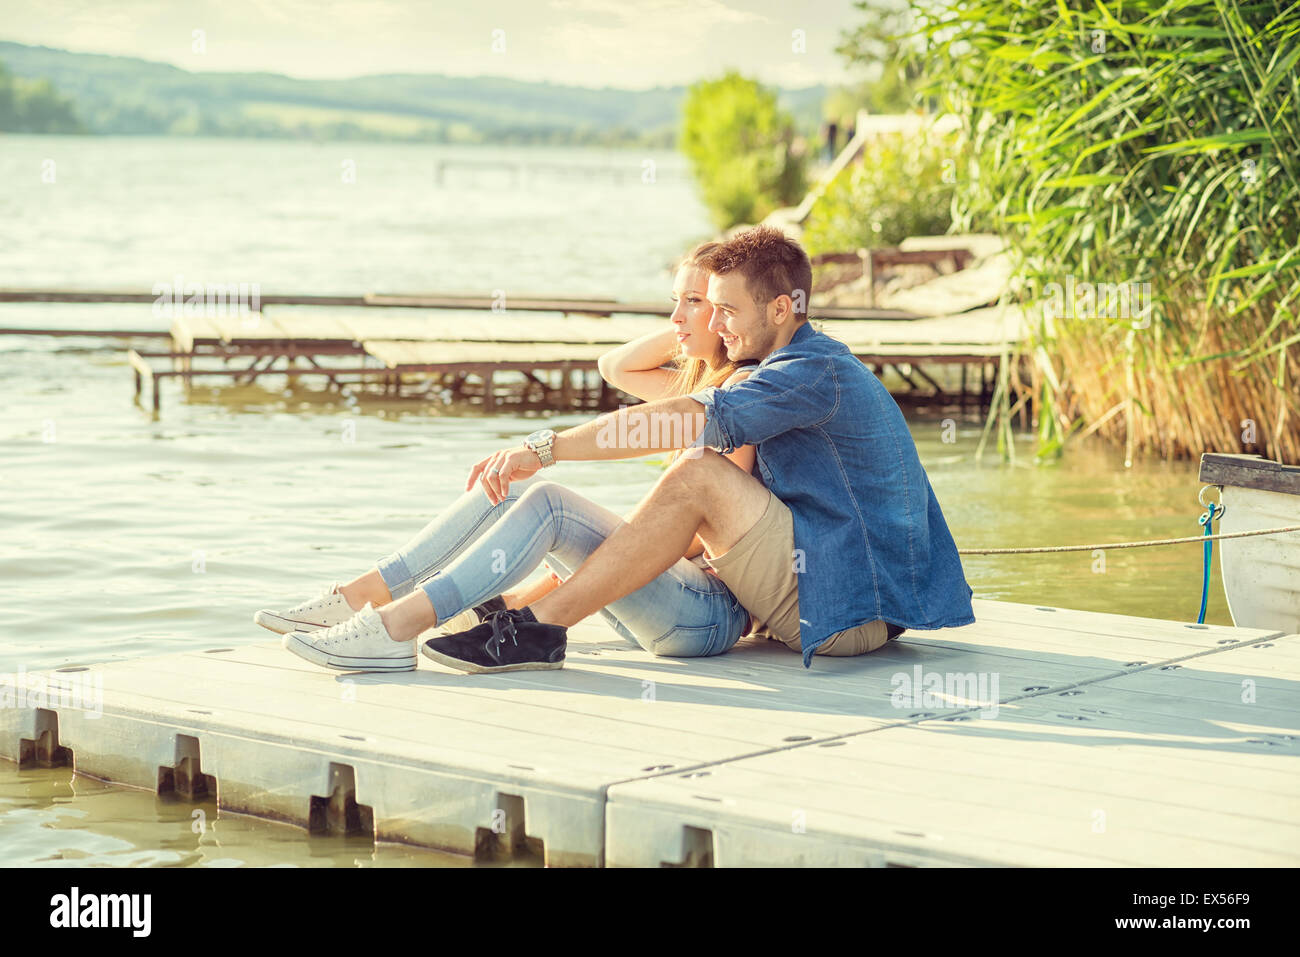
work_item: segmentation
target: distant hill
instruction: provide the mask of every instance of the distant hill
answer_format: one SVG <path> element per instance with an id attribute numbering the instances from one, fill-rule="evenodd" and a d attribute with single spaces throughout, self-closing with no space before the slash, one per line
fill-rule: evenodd
<path id="1" fill-rule="evenodd" d="M 51 81 L 55 90 L 72 101 L 81 124 L 91 133 L 301 137 L 317 139 L 369 139 L 469 143 L 555 143 L 668 146 L 675 140 L 685 87 L 664 87 L 643 91 L 585 88 L 488 77 L 472 78 L 414 74 L 377 75 L 345 80 L 303 80 L 270 73 L 193 73 L 171 65 L 135 58 L 81 53 L 0 41 L 0 61 L 15 78 Z M 805 132 L 814 132 L 820 122 L 825 86 L 780 91 L 782 102 Z"/>

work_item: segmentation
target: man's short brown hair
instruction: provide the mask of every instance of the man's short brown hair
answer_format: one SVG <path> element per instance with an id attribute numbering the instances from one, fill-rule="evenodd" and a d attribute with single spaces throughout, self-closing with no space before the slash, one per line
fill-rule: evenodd
<path id="1" fill-rule="evenodd" d="M 812 273 L 809 258 L 801 246 L 777 228 L 769 226 L 756 226 L 740 232 L 700 257 L 699 264 L 714 274 L 724 274 L 737 271 L 745 278 L 747 291 L 761 307 L 780 295 L 787 295 L 793 298 L 795 319 L 807 319 L 807 309 L 812 283 Z"/>

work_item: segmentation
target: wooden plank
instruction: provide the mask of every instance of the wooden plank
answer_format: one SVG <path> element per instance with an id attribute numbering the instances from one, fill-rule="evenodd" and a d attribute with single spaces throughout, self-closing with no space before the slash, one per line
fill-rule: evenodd
<path id="1" fill-rule="evenodd" d="M 261 294 L 258 300 L 262 308 L 274 305 L 346 307 L 373 307 L 492 311 L 500 305 L 495 298 L 479 296 L 384 294 L 348 295 L 288 294 Z M 667 317 L 673 310 L 671 302 L 661 301 L 639 303 L 569 297 L 511 297 L 506 300 L 508 310 L 526 312 L 559 312 L 568 314 L 602 316 L 633 315 Z M 0 302 L 99 302 L 154 303 L 158 297 L 154 294 L 123 291 L 0 289 Z M 877 309 L 852 306 L 828 306 L 821 310 L 824 317 L 842 319 L 915 319 L 918 315 L 903 308 Z"/>
<path id="2" fill-rule="evenodd" d="M 142 355 L 132 348 L 127 353 L 127 358 L 134 371 L 134 397 L 139 400 L 146 379 L 149 387 L 152 391 L 153 405 L 155 412 L 159 410 L 160 402 L 160 395 L 158 389 L 158 383 L 151 366 Z"/>
<path id="3" fill-rule="evenodd" d="M 348 342 L 359 341 L 347 323 L 339 317 L 333 315 L 316 313 L 305 314 L 291 310 L 277 310 L 274 317 L 276 326 L 288 337 L 300 341 L 331 341 Z"/>
<path id="4" fill-rule="evenodd" d="M 970 251 L 978 261 L 1006 250 L 1007 244 L 1005 237 L 994 234 L 976 233 L 974 234 L 950 234 L 939 236 L 921 236 L 904 238 L 899 244 L 899 249 L 904 251 L 923 250 L 939 250 L 958 249 Z"/>
<path id="5" fill-rule="evenodd" d="M 120 290 L 18 289 L 20 288 L 0 289 L 0 302 L 127 303 L 154 303 L 160 298 L 157 293 Z M 260 305 L 281 304 L 324 306 L 366 306 L 365 297 L 352 295 L 316 294 L 292 294 L 286 295 L 264 294 L 260 296 Z"/>
<path id="6" fill-rule="evenodd" d="M 964 268 L 974 258 L 972 253 L 965 249 L 955 247 L 944 249 L 905 250 L 897 248 L 876 249 L 872 251 L 873 266 L 877 268 L 898 265 L 924 264 L 931 265 L 947 261 L 952 262 L 956 270 Z"/>
<path id="7" fill-rule="evenodd" d="M 197 345 L 213 346 L 223 344 L 221 331 L 209 318 L 199 315 L 190 316 L 182 315 L 174 318 L 171 324 L 171 335 L 177 351 L 190 352 Z"/>
<path id="8" fill-rule="evenodd" d="M 900 247 L 880 247 L 869 250 L 873 267 L 908 264 L 932 265 L 942 262 L 951 262 L 955 269 L 961 269 L 974 258 L 970 250 L 957 246 L 940 248 L 904 249 Z M 864 257 L 855 252 L 820 254 L 811 258 L 811 265 L 815 268 L 824 265 L 860 265 Z"/>
<path id="9" fill-rule="evenodd" d="M 166 337 L 172 333 L 156 330 L 126 330 L 122 329 L 108 330 L 64 329 L 42 329 L 16 328 L 0 328 L 0 335 L 20 335 L 70 337 L 138 338 Z"/>
<path id="10" fill-rule="evenodd" d="M 814 325 L 826 334 L 843 342 L 855 351 L 885 351 L 896 348 L 925 352 L 926 347 L 976 346 L 1000 350 L 1004 344 L 1013 344 L 1023 338 L 1027 330 L 1027 320 L 1023 311 L 1015 307 L 999 307 L 995 306 L 956 315 L 942 315 L 901 323 L 890 321 L 850 320 L 820 323 L 814 318 Z"/>
<path id="11" fill-rule="evenodd" d="M 543 298 L 510 296 L 505 299 L 506 308 L 510 310 L 609 315 L 622 313 L 639 315 L 668 316 L 673 310 L 670 302 L 639 303 L 575 298 Z M 366 305 L 408 308 L 433 309 L 464 309 L 492 311 L 500 307 L 500 301 L 494 297 L 478 296 L 454 296 L 435 294 L 378 294 L 365 295 Z"/>
<path id="12" fill-rule="evenodd" d="M 854 347 L 853 352 L 856 357 L 868 364 L 879 363 L 922 362 L 940 364 L 960 363 L 971 364 L 999 359 L 1004 351 L 1000 346 L 961 345 L 949 346 L 926 344 L 892 344 L 873 347 Z"/>
<path id="13" fill-rule="evenodd" d="M 1207 484 L 1231 486 L 1300 495 L 1300 465 L 1289 465 L 1265 459 L 1258 455 L 1219 453 L 1203 453 L 1200 461 L 1199 480 Z"/>
<path id="14" fill-rule="evenodd" d="M 997 254 L 951 274 L 939 276 L 927 282 L 888 294 L 882 291 L 877 298 L 877 303 L 891 308 L 929 315 L 951 315 L 994 305 L 1006 289 L 1013 273 L 1009 255 Z"/>
<path id="15" fill-rule="evenodd" d="M 158 295 L 153 293 L 107 290 L 53 290 L 8 288 L 0 290 L 0 302 L 24 302 L 103 303 L 107 302 L 126 303 L 152 303 L 158 300 Z"/>
<path id="16" fill-rule="evenodd" d="M 608 350 L 608 346 L 572 345 L 545 343 L 482 343 L 436 342 L 367 339 L 362 343 L 365 350 L 391 368 L 412 365 L 450 364 L 465 365 L 501 365 L 518 363 L 580 361 L 591 363 Z"/>
<path id="17" fill-rule="evenodd" d="M 399 316 L 368 314 L 342 317 L 341 321 L 357 341 L 380 340 L 441 341 L 455 341 L 459 339 L 458 330 L 463 330 L 467 336 L 485 336 L 492 330 L 492 321 L 480 315 L 470 315 L 453 317 L 435 314 L 411 314 Z"/>
<path id="18" fill-rule="evenodd" d="M 433 316 L 389 317 L 365 316 L 351 317 L 340 320 L 358 341 L 372 339 L 426 341 L 489 342 L 539 342 L 619 345 L 664 327 L 663 320 L 626 317 L 603 319 L 580 317 L 512 316 L 507 313 L 491 316 L 469 316 L 461 317 Z"/>
<path id="19" fill-rule="evenodd" d="M 1300 860 L 1300 729 L 1300 635 L 1206 652 L 1181 666 L 1107 678 L 1067 692 L 1049 691 L 1002 706 L 994 719 L 970 713 L 871 730 L 842 740 L 813 743 L 713 766 L 708 775 L 667 774 L 611 787 L 607 812 L 607 865 L 656 866 L 704 849 L 716 866 L 799 865 L 965 864 L 1027 866 L 1295 866 Z M 1258 703 L 1242 703 L 1242 677 L 1258 682 Z"/>
<path id="20" fill-rule="evenodd" d="M 881 308 L 869 306 L 826 305 L 813 302 L 810 308 L 810 315 L 815 318 L 839 321 L 877 321 L 881 320 L 910 322 L 924 318 L 932 313 L 895 308 Z"/>
<path id="21" fill-rule="evenodd" d="M 230 315 L 209 317 L 208 322 L 217 329 L 223 342 L 233 344 L 291 340 L 292 336 L 279 326 L 278 321 L 265 313 L 251 313 L 244 315 Z"/>

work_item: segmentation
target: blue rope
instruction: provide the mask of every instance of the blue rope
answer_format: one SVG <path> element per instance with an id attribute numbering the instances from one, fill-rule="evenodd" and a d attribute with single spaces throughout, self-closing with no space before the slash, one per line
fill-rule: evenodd
<path id="1" fill-rule="evenodd" d="M 1197 620 L 1197 624 L 1203 624 L 1206 611 L 1211 572 L 1213 540 L 1207 538 L 1203 545 L 1204 557 L 1203 582 L 1199 614 Z M 1208 504 L 1206 512 L 1200 516 L 1199 522 L 1204 528 L 1204 534 L 1209 537 L 1212 533 L 1212 527 L 1216 511 L 1221 512 L 1221 507 L 1214 504 Z"/>

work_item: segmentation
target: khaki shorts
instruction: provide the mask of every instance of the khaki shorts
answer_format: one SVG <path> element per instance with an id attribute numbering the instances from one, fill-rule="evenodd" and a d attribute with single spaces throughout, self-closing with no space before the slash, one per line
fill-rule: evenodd
<path id="1" fill-rule="evenodd" d="M 798 653 L 802 651 L 799 626 L 797 574 L 794 569 L 793 517 L 789 508 L 769 491 L 769 500 L 761 517 L 727 553 L 712 557 L 705 553 L 704 560 L 733 593 L 754 620 L 753 634 L 776 639 Z M 889 637 L 889 629 L 884 621 L 877 620 L 834 634 L 818 647 L 815 655 L 852 656 L 871 652 L 883 646 Z"/>

